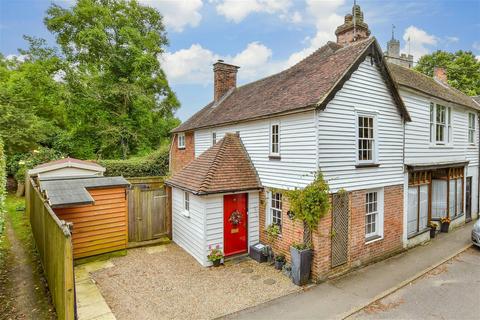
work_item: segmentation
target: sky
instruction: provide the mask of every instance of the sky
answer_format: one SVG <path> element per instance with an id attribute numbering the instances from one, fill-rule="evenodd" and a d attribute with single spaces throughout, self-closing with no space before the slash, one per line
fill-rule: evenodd
<path id="1" fill-rule="evenodd" d="M 334 29 L 343 22 L 343 16 L 351 11 L 353 1 L 335 0 L 137 0 L 142 3 L 156 8 L 162 13 L 168 34 L 169 45 L 160 59 L 171 87 L 176 93 L 181 105 L 176 114 L 183 122 L 213 99 L 213 63 L 219 59 L 240 66 L 238 73 L 238 86 L 284 70 L 302 59 L 329 41 L 335 41 Z M 401 41 L 401 52 L 413 54 L 415 62 L 423 55 L 439 49 L 449 51 L 464 50 L 471 51 L 480 59 L 480 0 L 356 0 L 364 13 L 366 23 L 383 48 L 392 35 L 392 25 L 395 25 L 395 37 Z M 45 13 L 52 1 L 42 0 L 0 0 L 0 52 L 6 56 L 18 54 L 17 49 L 27 46 L 21 36 L 26 35 L 44 38 L 50 45 L 55 45 L 55 40 L 42 23 Z M 75 0 L 52 0 L 65 8 L 73 5 Z"/>

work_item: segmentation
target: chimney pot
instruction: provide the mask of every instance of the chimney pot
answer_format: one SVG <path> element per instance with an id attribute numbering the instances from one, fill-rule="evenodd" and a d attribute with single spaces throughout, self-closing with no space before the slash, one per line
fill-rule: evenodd
<path id="1" fill-rule="evenodd" d="M 213 65 L 214 75 L 214 101 L 216 102 L 220 100 L 229 90 L 236 87 L 237 70 L 238 72 L 239 67 L 237 66 L 225 63 L 223 60 L 219 60 Z"/>
<path id="2" fill-rule="evenodd" d="M 448 77 L 447 76 L 446 71 L 444 67 L 434 67 L 434 79 L 435 79 L 443 83 L 447 84 Z"/>

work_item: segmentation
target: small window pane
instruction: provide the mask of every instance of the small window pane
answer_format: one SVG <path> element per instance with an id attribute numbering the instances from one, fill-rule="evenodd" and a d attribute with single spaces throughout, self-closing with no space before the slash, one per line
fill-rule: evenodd
<path id="1" fill-rule="evenodd" d="M 359 116 L 358 119 L 358 161 L 372 161 L 374 152 L 374 121 L 373 117 Z"/>
<path id="2" fill-rule="evenodd" d="M 278 225 L 281 230 L 282 222 L 282 194 L 280 193 L 272 193 L 271 196 L 271 214 L 272 220 L 271 218 L 272 223 Z"/>
<path id="3" fill-rule="evenodd" d="M 184 192 L 184 209 L 187 211 L 189 211 L 189 194 L 188 192 Z"/>

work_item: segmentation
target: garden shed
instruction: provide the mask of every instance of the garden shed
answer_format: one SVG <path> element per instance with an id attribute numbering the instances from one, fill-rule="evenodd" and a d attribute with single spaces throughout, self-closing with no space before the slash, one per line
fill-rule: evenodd
<path id="1" fill-rule="evenodd" d="M 261 182 L 238 134 L 228 133 L 222 139 L 165 182 L 172 188 L 172 202 L 173 240 L 196 259 L 203 267 L 211 265 L 207 258 L 211 248 L 220 247 L 226 257 L 247 253 L 250 246 L 259 242 L 259 209 L 260 203 L 259 192 L 262 188 Z"/>
<path id="2" fill-rule="evenodd" d="M 127 189 L 130 183 L 122 177 L 84 176 L 75 177 L 42 177 L 38 179 L 40 190 L 58 218 L 72 224 L 72 230 L 73 252 L 74 258 L 80 258 L 126 249 L 128 241 L 128 210 Z"/>
<path id="3" fill-rule="evenodd" d="M 42 178 L 45 177 L 56 177 L 79 176 L 102 176 L 106 169 L 95 162 L 82 160 L 77 159 L 68 157 L 69 158 L 65 158 L 41 164 L 28 171 L 29 176 Z"/>

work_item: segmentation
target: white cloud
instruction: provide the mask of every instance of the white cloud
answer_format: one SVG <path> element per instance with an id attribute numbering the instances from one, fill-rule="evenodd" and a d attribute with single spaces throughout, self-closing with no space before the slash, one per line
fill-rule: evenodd
<path id="1" fill-rule="evenodd" d="M 194 27 L 198 26 L 202 18 L 200 11 L 203 5 L 202 0 L 138 0 L 141 4 L 150 6 L 160 11 L 164 18 L 164 22 L 166 26 L 178 32 L 182 32 L 186 26 Z"/>
<path id="2" fill-rule="evenodd" d="M 476 58 L 479 62 L 480 60 L 480 55 L 476 56 Z"/>
<path id="3" fill-rule="evenodd" d="M 5 56 L 6 60 L 14 61 L 23 62 L 28 58 L 28 55 L 16 54 L 10 54 Z"/>
<path id="4" fill-rule="evenodd" d="M 329 41 L 335 41 L 336 39 L 334 32 L 337 26 L 341 25 L 343 22 L 343 17 L 336 13 L 342 6 L 345 2 L 345 0 L 327 0 L 323 1 L 307 0 L 307 7 L 306 11 L 312 21 L 316 27 L 316 34 L 312 37 L 308 37 L 305 39 L 308 45 L 307 47 L 290 55 L 286 62 L 286 66 L 288 67 L 293 65 L 312 53 L 319 48 L 324 45 Z"/>
<path id="5" fill-rule="evenodd" d="M 438 44 L 439 38 L 433 35 L 429 34 L 425 31 L 414 26 L 409 26 L 405 31 L 403 37 L 404 42 L 405 40 L 406 48 L 402 48 L 402 52 L 408 52 L 414 56 L 414 60 L 418 61 L 420 57 L 426 54 L 430 53 L 431 49 Z"/>
<path id="6" fill-rule="evenodd" d="M 198 44 L 191 45 L 190 48 L 177 51 L 173 53 L 166 53 L 161 58 L 162 66 L 170 82 L 174 83 L 191 84 L 207 84 L 213 82 L 213 71 L 212 67 L 213 63 L 220 59 L 224 60 L 225 62 L 240 66 L 240 70 L 238 76 L 240 82 L 252 81 L 273 72 L 278 71 L 278 64 L 271 60 L 272 54 L 271 49 L 258 42 L 252 42 L 247 45 L 245 49 L 235 55 L 221 56 L 205 48 Z"/>
<path id="7" fill-rule="evenodd" d="M 298 11 L 294 12 L 292 16 L 289 15 L 289 9 L 292 5 L 292 0 L 245 0 L 241 1 L 235 0 L 224 0 L 216 5 L 216 9 L 217 13 L 225 17 L 228 21 L 232 21 L 236 23 L 239 23 L 249 15 L 253 13 L 259 13 L 261 12 L 271 14 L 280 14 L 280 17 L 285 20 L 297 23 L 302 18 Z"/>
<path id="8" fill-rule="evenodd" d="M 446 42 L 449 43 L 455 43 L 459 41 L 460 39 L 458 37 L 452 36 L 446 36 L 445 39 Z"/>
<path id="9" fill-rule="evenodd" d="M 480 51 L 480 42 L 475 41 L 472 46 L 473 48 L 474 49 L 478 51 Z"/>

